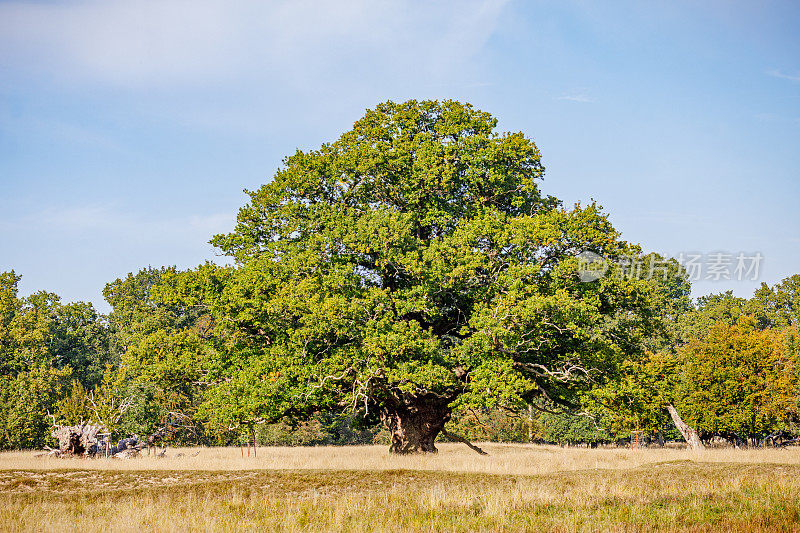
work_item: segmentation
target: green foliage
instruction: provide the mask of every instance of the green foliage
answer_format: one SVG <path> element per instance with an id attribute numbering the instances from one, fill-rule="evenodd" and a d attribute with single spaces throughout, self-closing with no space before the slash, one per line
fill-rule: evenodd
<path id="1" fill-rule="evenodd" d="M 128 407 L 122 415 L 118 424 L 118 435 L 148 435 L 154 433 L 156 429 L 163 427 L 168 417 L 168 413 L 159 402 L 155 388 L 141 379 L 125 382 L 121 395 L 128 400 Z"/>
<path id="2" fill-rule="evenodd" d="M 78 302 L 59 306 L 55 309 L 51 329 L 50 351 L 57 365 L 71 367 L 79 381 L 86 387 L 92 388 L 100 382 L 106 364 L 111 363 L 110 334 L 104 321 L 90 303 Z"/>
<path id="3" fill-rule="evenodd" d="M 73 380 L 69 394 L 59 401 L 56 413 L 56 422 L 66 425 L 76 425 L 90 421 L 93 414 L 89 403 L 87 390 L 79 381 Z"/>
<path id="4" fill-rule="evenodd" d="M 0 376 L 8 376 L 17 370 L 16 366 L 17 356 L 16 352 L 17 344 L 12 325 L 21 308 L 22 303 L 17 297 L 18 283 L 21 278 L 12 271 L 0 273 Z"/>
<path id="5" fill-rule="evenodd" d="M 70 374 L 69 369 L 56 369 L 44 364 L 19 373 L 15 376 L 0 376 L 0 440 L 0 449 L 23 449 L 40 448 L 51 441 L 49 429 L 53 420 L 47 416 L 48 410 L 53 408 L 58 400 L 64 393 Z"/>
<path id="6" fill-rule="evenodd" d="M 679 356 L 669 351 L 647 352 L 638 357 L 629 359 L 622 364 L 619 375 L 604 381 L 584 397 L 584 405 L 601 420 L 611 434 L 625 434 L 631 431 L 646 431 L 649 435 L 664 434 L 673 431 L 672 422 L 665 408 L 668 403 L 676 403 L 677 388 L 681 378 L 682 366 Z"/>
<path id="7" fill-rule="evenodd" d="M 104 426 L 106 431 L 114 436 L 117 432 L 121 420 L 126 410 L 130 407 L 131 399 L 123 396 L 125 389 L 124 375 L 110 365 L 106 366 L 100 385 L 89 394 L 88 400 L 92 415 L 92 421 Z"/>
<path id="8" fill-rule="evenodd" d="M 218 428 L 233 428 L 326 410 L 356 409 L 368 416 L 401 411 L 415 402 L 482 408 L 523 405 L 530 401 L 549 401 L 570 405 L 603 374 L 615 372 L 621 362 L 642 349 L 656 322 L 650 282 L 613 275 L 590 283 L 579 283 L 576 254 L 588 249 L 613 259 L 639 251 L 621 240 L 598 205 L 563 208 L 558 200 L 541 194 L 537 183 L 544 171 L 536 145 L 520 133 L 497 133 L 493 117 L 456 101 L 386 103 L 370 111 L 334 143 L 288 157 L 271 182 L 250 193 L 250 203 L 240 210 L 236 230 L 211 241 L 237 261 L 234 267 L 203 266 L 189 273 L 165 273 L 157 292 L 164 306 L 208 312 L 214 330 L 207 346 L 207 388 L 199 411 Z"/>
<path id="9" fill-rule="evenodd" d="M 542 413 L 539 418 L 540 435 L 543 440 L 560 444 L 585 443 L 598 443 L 610 441 L 613 437 L 599 422 L 592 417 L 586 415 Z"/>
<path id="10" fill-rule="evenodd" d="M 452 424 L 455 432 L 476 440 L 526 440 L 533 434 L 551 441 L 593 440 L 634 430 L 665 434 L 672 425 L 663 407 L 670 402 L 704 435 L 735 433 L 755 437 L 779 428 L 795 431 L 798 425 L 800 273 L 771 287 L 763 283 L 750 301 L 728 293 L 707 295 L 692 303 L 687 275 L 677 262 L 624 242 L 598 204 L 566 206 L 538 189 L 545 172 L 537 146 L 521 133 L 498 133 L 494 117 L 457 101 L 412 101 L 377 105 L 334 142 L 289 156 L 270 182 L 251 192 L 231 234 L 215 236 L 211 242 L 235 262 L 229 267 L 207 263 L 191 271 L 149 267 L 107 284 L 104 295 L 114 310 L 105 318 L 86 302 L 63 304 L 57 295 L 43 291 L 18 298 L 19 274 L 0 272 L 0 433 L 5 447 L 38 447 L 48 440 L 48 410 L 69 424 L 92 417 L 116 432 L 148 433 L 178 418 L 196 440 L 225 442 L 258 429 L 262 441 L 305 443 L 367 442 L 376 438 L 375 421 L 427 411 Z M 581 283 L 577 255 L 585 250 L 600 254 L 614 265 L 601 279 Z M 512 414 L 532 404 L 592 414 L 541 415 L 529 420 Z M 625 275 L 621 260 L 638 264 L 640 276 Z"/>
<path id="11" fill-rule="evenodd" d="M 761 437 L 777 429 L 786 428 L 796 412 L 798 377 L 798 362 L 796 352 L 790 353 L 787 349 L 793 342 L 785 337 L 790 334 L 769 330 L 759 330 L 754 319 L 745 316 L 734 325 L 719 323 L 711 327 L 706 338 L 692 340 L 680 351 L 684 360 L 682 388 L 677 406 L 686 420 L 695 426 L 697 430 L 713 435 L 732 433 L 753 438 Z"/>
<path id="12" fill-rule="evenodd" d="M 67 309 L 62 306 L 57 295 L 40 291 L 26 298 L 17 298 L 19 277 L 13 271 L 0 274 L 0 368 L 2 372 L 0 379 L 0 448 L 25 448 L 40 447 L 50 441 L 49 427 L 52 421 L 47 415 L 48 411 L 55 412 L 57 403 L 64 394 L 70 379 L 75 373 L 65 355 L 77 352 L 80 343 L 67 341 L 78 328 L 60 327 L 63 323 L 58 318 L 70 315 L 74 308 L 79 308 L 87 312 L 92 320 L 99 320 L 96 314 L 92 315 L 89 304 L 77 304 Z M 83 331 L 86 341 L 93 335 Z"/>
<path id="13" fill-rule="evenodd" d="M 348 445 L 371 444 L 376 441 L 377 431 L 373 428 L 363 427 L 357 418 L 350 415 L 339 415 L 328 413 L 317 413 L 306 421 L 295 422 L 285 419 L 275 423 L 256 425 L 255 430 L 258 443 L 262 445 L 292 446 L 301 445 L 309 446 L 324 445 Z"/>
<path id="14" fill-rule="evenodd" d="M 766 283 L 762 283 L 760 288 L 756 290 L 752 299 L 748 303 L 747 312 L 757 318 L 761 327 L 772 327 L 779 328 L 800 325 L 800 273 L 786 278 L 773 287 L 769 287 Z"/>
<path id="15" fill-rule="evenodd" d="M 105 285 L 104 296 L 113 308 L 109 318 L 112 344 L 121 362 L 120 375 L 124 385 L 117 394 L 126 399 L 126 410 L 117 422 L 120 430 L 140 434 L 151 433 L 177 416 L 195 419 L 203 390 L 204 373 L 209 372 L 205 363 L 203 338 L 208 327 L 201 313 L 194 308 L 170 304 L 158 296 L 167 278 L 178 274 L 174 267 L 156 269 L 149 267 Z"/>
<path id="16" fill-rule="evenodd" d="M 748 300 L 733 296 L 732 290 L 724 293 L 712 294 L 698 298 L 696 305 L 693 309 L 678 318 L 676 342 L 678 346 L 686 343 L 691 339 L 699 339 L 704 338 L 713 326 L 718 323 L 729 325 L 734 325 L 742 315 L 747 314 Z"/>
<path id="17" fill-rule="evenodd" d="M 123 279 L 119 279 L 107 284 L 103 291 L 104 296 L 113 309 L 108 318 L 112 337 L 111 342 L 116 353 L 121 354 L 134 347 L 148 335 L 156 332 L 183 328 L 191 324 L 194 316 L 179 308 L 168 306 L 154 298 L 154 294 L 162 283 L 165 275 L 176 272 L 175 267 L 163 267 L 159 269 L 149 267 L 134 274 L 129 274 Z"/>
<path id="18" fill-rule="evenodd" d="M 525 442 L 542 439 L 538 417 L 538 411 L 529 418 L 527 412 L 523 414 L 503 409 L 471 409 L 455 412 L 451 421 L 449 431 L 470 441 L 513 442 Z"/>
<path id="19" fill-rule="evenodd" d="M 692 302 L 690 297 L 691 287 L 687 272 L 674 258 L 666 258 L 656 253 L 650 253 L 641 258 L 638 271 L 652 286 L 652 294 L 654 301 L 654 307 L 660 319 L 659 325 L 664 328 L 660 335 L 651 335 L 646 342 L 649 351 L 654 352 L 665 350 L 669 351 L 674 349 L 675 344 L 681 342 L 686 333 L 685 318 L 693 309 Z"/>

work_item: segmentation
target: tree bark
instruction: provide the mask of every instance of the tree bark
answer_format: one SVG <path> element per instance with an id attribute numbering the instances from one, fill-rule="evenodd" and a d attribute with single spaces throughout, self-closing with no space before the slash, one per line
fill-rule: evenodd
<path id="1" fill-rule="evenodd" d="M 682 435 L 691 449 L 704 449 L 704 446 L 695 430 L 684 422 L 673 405 L 671 404 L 667 404 L 667 409 L 675 425 Z"/>
<path id="2" fill-rule="evenodd" d="M 402 406 L 386 406 L 381 413 L 381 420 L 391 435 L 390 453 L 397 454 L 426 453 L 438 453 L 434 443 L 439 433 L 443 430 L 445 424 L 450 418 L 449 402 L 438 398 L 414 398 L 406 401 Z"/>

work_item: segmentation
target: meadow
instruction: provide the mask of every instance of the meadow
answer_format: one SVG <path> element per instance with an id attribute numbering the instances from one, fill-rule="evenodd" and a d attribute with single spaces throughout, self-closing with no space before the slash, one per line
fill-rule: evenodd
<path id="1" fill-rule="evenodd" d="M 480 445 L 491 455 L 481 457 L 460 444 L 443 444 L 437 456 L 389 456 L 385 446 L 321 447 L 259 447 L 257 457 L 243 457 L 240 448 L 167 449 L 167 458 L 143 457 L 136 459 L 52 459 L 27 451 L 0 453 L 0 531 L 11 531 L 491 531 L 800 531 L 800 449 L 714 449 L 698 452 L 681 449 L 595 449 L 485 443 Z"/>

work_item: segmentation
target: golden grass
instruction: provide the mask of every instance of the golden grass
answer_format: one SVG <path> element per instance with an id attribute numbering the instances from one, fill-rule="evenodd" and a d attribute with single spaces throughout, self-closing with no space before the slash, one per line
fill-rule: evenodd
<path id="1" fill-rule="evenodd" d="M 173 457 L 193 450 L 170 450 L 166 459 L 102 460 L 64 460 L 36 458 L 32 452 L 0 453 L 0 530 L 5 531 L 413 531 L 714 531 L 800 531 L 800 450 L 710 450 L 699 453 L 675 449 L 566 449 L 544 446 L 481 444 L 492 455 L 482 458 L 459 444 L 441 444 L 437 456 L 390 457 L 384 447 L 259 448 L 259 457 L 241 458 L 239 448 L 202 449 L 198 457 Z"/>
<path id="2" fill-rule="evenodd" d="M 264 469 L 303 470 L 430 470 L 495 474 L 535 475 L 564 471 L 594 469 L 627 469 L 653 463 L 688 460 L 696 462 L 721 463 L 776 463 L 800 466 L 800 448 L 746 450 L 718 448 L 697 452 L 681 448 L 601 448 L 595 449 L 516 444 L 478 443 L 490 456 L 479 456 L 459 443 L 436 443 L 440 453 L 436 455 L 395 456 L 387 454 L 387 446 L 259 447 L 256 457 L 242 457 L 240 448 L 169 448 L 165 458 L 143 456 L 136 459 L 61 459 L 35 456 L 41 452 L 26 451 L 0 452 L 0 470 L 18 469 L 33 470 L 72 469 L 107 470 L 256 470 Z"/>

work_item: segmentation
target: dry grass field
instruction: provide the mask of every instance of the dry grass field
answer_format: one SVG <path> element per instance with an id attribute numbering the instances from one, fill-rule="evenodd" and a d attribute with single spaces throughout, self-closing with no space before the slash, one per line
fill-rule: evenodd
<path id="1" fill-rule="evenodd" d="M 389 457 L 385 446 L 297 448 L 259 448 L 257 457 L 242 457 L 239 448 L 226 448 L 194 449 L 169 449 L 165 458 L 79 460 L 36 457 L 34 452 L 0 453 L 0 530 L 5 531 L 602 531 L 800 531 L 800 450 L 744 450 L 718 449 L 697 453 L 679 449 L 575 449 L 544 446 L 481 444 L 491 455 L 479 456 L 460 444 L 440 444 L 437 456 Z"/>

